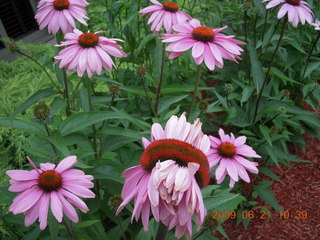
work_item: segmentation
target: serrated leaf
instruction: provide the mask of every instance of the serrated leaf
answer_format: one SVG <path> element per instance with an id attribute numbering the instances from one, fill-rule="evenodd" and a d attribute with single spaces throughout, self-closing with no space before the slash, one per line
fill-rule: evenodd
<path id="1" fill-rule="evenodd" d="M 282 209 L 279 205 L 272 192 L 270 189 L 270 187 L 272 183 L 272 181 L 269 181 L 263 180 L 257 185 L 252 186 L 254 187 L 254 188 L 262 199 L 267 203 L 271 205 L 274 209 L 278 211 L 282 211 Z"/>

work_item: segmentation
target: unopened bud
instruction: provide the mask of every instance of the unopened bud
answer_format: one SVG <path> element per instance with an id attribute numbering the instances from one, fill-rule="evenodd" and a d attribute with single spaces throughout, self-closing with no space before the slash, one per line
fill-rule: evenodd
<path id="1" fill-rule="evenodd" d="M 279 131 L 278 128 L 277 128 L 274 126 L 273 125 L 270 129 L 270 131 L 274 134 L 278 134 Z"/>
<path id="2" fill-rule="evenodd" d="M 208 102 L 207 102 L 203 100 L 199 102 L 199 109 L 202 111 L 206 111 L 208 108 Z"/>
<path id="3" fill-rule="evenodd" d="M 39 120 L 45 120 L 49 117 L 50 113 L 50 108 L 46 103 L 42 102 L 40 102 L 34 109 L 34 116 Z"/>
<path id="4" fill-rule="evenodd" d="M 136 68 L 137 75 L 138 74 L 140 76 L 144 76 L 146 74 L 147 70 L 147 68 L 143 65 L 139 66 Z"/>
<path id="5" fill-rule="evenodd" d="M 18 49 L 17 45 L 15 41 L 11 41 L 8 45 L 8 50 L 13 53 L 15 53 Z"/>
<path id="6" fill-rule="evenodd" d="M 243 3 L 243 7 L 246 8 L 251 8 L 252 7 L 252 3 L 247 1 Z"/>
<path id="7" fill-rule="evenodd" d="M 283 91 L 282 89 L 282 93 L 287 96 L 290 96 L 290 91 L 288 89 L 284 89 Z"/>
<path id="8" fill-rule="evenodd" d="M 118 94 L 120 91 L 120 87 L 117 85 L 112 85 L 108 86 L 109 90 L 112 94 Z"/>
<path id="9" fill-rule="evenodd" d="M 224 90 L 229 93 L 233 92 L 234 88 L 232 84 L 229 83 L 224 85 Z"/>
<path id="10" fill-rule="evenodd" d="M 286 108 L 282 107 L 278 107 L 277 111 L 282 114 L 285 114 L 286 112 Z"/>
<path id="11" fill-rule="evenodd" d="M 113 195 L 113 196 L 109 198 L 108 204 L 113 210 L 118 209 L 118 208 L 121 204 L 123 200 L 121 196 L 119 195 Z"/>

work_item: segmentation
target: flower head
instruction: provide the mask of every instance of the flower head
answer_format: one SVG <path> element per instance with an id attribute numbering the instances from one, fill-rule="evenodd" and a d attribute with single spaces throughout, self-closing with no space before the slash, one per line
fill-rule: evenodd
<path id="1" fill-rule="evenodd" d="M 294 27 L 298 27 L 299 20 L 299 18 L 303 26 L 307 20 L 308 24 L 312 24 L 313 18 L 312 19 L 313 14 L 309 7 L 308 3 L 302 0 L 263 0 L 263 2 L 269 2 L 266 6 L 267 10 L 280 4 L 283 4 L 280 9 L 276 18 L 281 19 L 284 15 L 288 14 L 288 21 L 291 22 Z"/>
<path id="2" fill-rule="evenodd" d="M 211 160 L 208 156 L 210 145 L 209 137 L 201 132 L 201 123 L 198 118 L 193 124 L 188 123 L 184 114 L 179 117 L 173 116 L 169 119 L 164 129 L 157 123 L 153 124 L 151 131 L 151 142 L 144 138 L 142 140 L 145 150 L 141 157 L 139 166 L 135 166 L 124 171 L 123 175 L 125 182 L 122 192 L 123 201 L 117 212 L 118 214 L 131 199 L 135 198 L 135 202 L 132 217 L 138 221 L 140 214 L 142 215 L 142 222 L 146 231 L 148 227 L 150 207 L 156 221 L 160 221 L 171 229 L 176 227 L 176 237 L 179 238 L 186 233 L 189 239 L 192 233 L 192 214 L 196 217 L 198 229 L 203 222 L 206 213 L 200 189 L 208 185 L 210 178 L 209 169 Z"/>
<path id="3" fill-rule="evenodd" d="M 151 28 L 151 32 L 152 30 L 155 35 L 161 30 L 162 26 L 164 26 L 167 33 L 171 33 L 172 29 L 172 26 L 176 24 L 182 24 L 191 19 L 191 17 L 187 14 L 182 11 L 179 10 L 179 5 L 173 2 L 165 2 L 162 4 L 155 0 L 150 0 L 154 5 L 149 6 L 139 11 L 142 15 L 148 15 L 149 17 L 148 24 L 152 23 Z"/>
<path id="4" fill-rule="evenodd" d="M 38 9 L 35 17 L 39 25 L 40 29 L 42 29 L 48 26 L 48 32 L 52 34 L 56 34 L 60 28 L 63 33 L 71 32 L 76 27 L 75 20 L 76 20 L 85 25 L 87 25 L 86 21 L 87 17 L 85 8 L 89 3 L 85 0 L 41 0 L 38 5 Z"/>
<path id="5" fill-rule="evenodd" d="M 315 30 L 320 31 L 320 20 L 318 19 L 317 18 L 313 24 L 312 22 L 312 26 L 316 27 L 315 28 Z"/>
<path id="6" fill-rule="evenodd" d="M 176 58 L 192 47 L 192 55 L 197 65 L 200 65 L 204 61 L 206 65 L 210 70 L 214 70 L 215 66 L 222 68 L 224 64 L 223 59 L 231 60 L 237 62 L 236 59 L 240 59 L 239 55 L 244 50 L 237 45 L 246 43 L 232 38 L 235 36 L 227 36 L 219 32 L 227 28 L 227 26 L 217 29 L 212 29 L 206 26 L 202 26 L 198 19 L 192 19 L 191 21 L 182 25 L 174 25 L 173 30 L 179 33 L 169 34 L 163 34 L 163 42 L 172 42 L 167 46 L 166 50 L 171 52 L 169 59 Z"/>
<path id="7" fill-rule="evenodd" d="M 96 35 L 103 32 L 103 31 L 92 33 L 84 33 L 78 30 L 79 29 L 74 29 L 73 33 L 69 33 L 65 34 L 66 41 L 61 43 L 62 44 L 54 46 L 61 47 L 67 47 L 60 51 L 58 56 L 55 56 L 56 63 L 60 61 L 60 68 L 67 68 L 67 73 L 71 73 L 73 69 L 77 68 L 78 76 L 83 76 L 85 70 L 90 78 L 95 71 L 100 75 L 103 68 L 111 72 L 112 66 L 116 66 L 110 56 L 111 55 L 117 57 L 126 57 L 127 55 L 121 50 L 121 46 L 117 44 L 117 40 L 123 42 L 123 40 L 115 38 L 108 38 L 101 36 Z"/>
<path id="8" fill-rule="evenodd" d="M 25 217 L 25 224 L 27 227 L 34 223 L 38 218 L 39 220 L 41 230 L 45 229 L 47 225 L 48 211 L 50 206 L 53 215 L 60 223 L 62 220 L 63 214 L 74 222 L 78 222 L 78 216 L 72 204 L 77 207 L 83 212 L 90 211 L 86 205 L 78 196 L 85 198 L 94 198 L 95 194 L 88 189 L 94 186 L 92 182 L 93 178 L 91 175 L 85 175 L 83 171 L 76 169 L 70 169 L 77 163 L 76 156 L 69 156 L 61 161 L 56 167 L 55 164 L 47 163 L 41 163 L 39 170 L 27 156 L 29 163 L 36 169 L 31 171 L 23 170 L 10 170 L 5 173 L 11 178 L 10 183 L 9 191 L 14 192 L 19 192 L 18 196 L 14 199 L 12 204 L 9 209 L 14 214 L 24 213 Z"/>
<path id="9" fill-rule="evenodd" d="M 217 168 L 215 173 L 218 184 L 219 184 L 223 181 L 227 174 L 230 176 L 230 182 L 229 186 L 232 188 L 234 186 L 235 182 L 239 181 L 239 175 L 245 182 L 250 182 L 250 179 L 247 173 L 247 171 L 258 174 L 257 163 L 249 161 L 243 157 L 248 157 L 261 158 L 251 147 L 245 144 L 246 140 L 246 136 L 243 136 L 236 138 L 233 134 L 229 135 L 224 133 L 223 129 L 219 130 L 220 139 L 210 136 L 211 147 L 210 152 L 210 157 L 215 160 L 211 162 L 211 167 L 215 166 L 219 161 L 219 165 Z"/>

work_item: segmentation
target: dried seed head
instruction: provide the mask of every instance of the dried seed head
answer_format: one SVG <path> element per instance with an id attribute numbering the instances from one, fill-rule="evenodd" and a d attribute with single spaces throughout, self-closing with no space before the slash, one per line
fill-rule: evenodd
<path id="1" fill-rule="evenodd" d="M 143 65 L 139 66 L 136 68 L 136 73 L 140 76 L 144 76 L 146 73 L 148 69 Z"/>

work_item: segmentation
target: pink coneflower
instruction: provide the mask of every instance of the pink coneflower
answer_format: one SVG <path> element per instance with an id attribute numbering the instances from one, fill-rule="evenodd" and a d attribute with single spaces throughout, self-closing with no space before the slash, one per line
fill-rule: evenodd
<path id="1" fill-rule="evenodd" d="M 111 72 L 112 66 L 116 66 L 109 55 L 117 57 L 126 57 L 127 55 L 121 50 L 121 46 L 117 44 L 117 40 L 123 42 L 123 40 L 114 38 L 108 38 L 101 36 L 96 35 L 104 31 L 100 31 L 93 33 L 84 33 L 76 29 L 74 29 L 73 33 L 69 33 L 65 34 L 66 41 L 61 43 L 62 44 L 54 46 L 61 47 L 67 47 L 60 51 L 58 56 L 55 56 L 56 63 L 60 61 L 60 68 L 66 68 L 68 74 L 72 72 L 73 69 L 77 68 L 78 76 L 82 77 L 86 70 L 89 77 L 92 77 L 93 71 L 100 75 L 103 68 Z"/>
<path id="2" fill-rule="evenodd" d="M 230 176 L 230 182 L 229 186 L 232 188 L 239 179 L 239 175 L 245 182 L 250 182 L 250 179 L 246 171 L 247 170 L 250 172 L 258 174 L 257 163 L 246 160 L 244 157 L 248 157 L 261 158 L 251 147 L 245 144 L 246 140 L 246 136 L 243 136 L 236 138 L 233 134 L 229 135 L 224 133 L 223 129 L 219 130 L 220 139 L 210 136 L 211 145 L 209 157 L 215 160 L 211 162 L 211 167 L 215 166 L 220 161 L 219 165 L 217 168 L 215 173 L 218 185 L 223 181 L 227 174 Z"/>
<path id="3" fill-rule="evenodd" d="M 89 19 L 86 14 L 86 7 L 89 3 L 85 0 L 41 0 L 38 5 L 38 9 L 35 17 L 39 25 L 39 28 L 42 29 L 48 26 L 48 32 L 52 34 L 56 34 L 60 28 L 63 33 L 71 32 L 76 27 L 75 20 L 76 20 L 85 25 L 87 25 L 85 19 Z"/>
<path id="4" fill-rule="evenodd" d="M 164 26 L 167 33 L 171 33 L 172 29 L 172 26 L 176 24 L 182 24 L 191 19 L 189 15 L 184 12 L 179 10 L 179 5 L 173 2 L 165 2 L 162 4 L 155 0 L 149 0 L 156 5 L 149 6 L 139 11 L 142 15 L 148 15 L 149 17 L 148 24 L 152 23 L 151 28 L 151 32 L 152 30 L 155 36 L 160 30 L 162 26 Z"/>
<path id="5" fill-rule="evenodd" d="M 201 26 L 200 22 L 196 19 L 193 19 L 189 22 L 182 25 L 174 25 L 173 30 L 179 33 L 171 34 L 163 34 L 164 42 L 172 42 L 167 46 L 166 50 L 171 52 L 169 59 L 176 58 L 192 47 L 192 55 L 197 65 L 200 65 L 204 61 L 206 65 L 210 70 L 214 70 L 215 66 L 222 68 L 224 63 L 223 58 L 237 62 L 236 59 L 240 59 L 239 55 L 244 50 L 236 44 L 246 44 L 243 42 L 232 38 L 235 36 L 227 36 L 219 32 L 227 28 L 227 26 L 217 29 L 212 29 L 206 26 Z"/>
<path id="6" fill-rule="evenodd" d="M 294 27 L 297 27 L 299 22 L 299 17 L 301 22 L 304 25 L 306 21 L 310 24 L 312 24 L 313 20 L 313 14 L 309 7 L 309 5 L 307 2 L 300 0 L 263 0 L 263 2 L 269 2 L 266 6 L 267 9 L 269 9 L 283 3 L 277 15 L 278 19 L 281 19 L 284 15 L 288 14 L 288 21 L 291 22 Z"/>
<path id="7" fill-rule="evenodd" d="M 69 156 L 61 161 L 56 167 L 55 164 L 47 163 L 40 163 L 40 169 L 37 168 L 31 160 L 27 157 L 28 160 L 35 170 L 30 171 L 24 170 L 10 170 L 5 173 L 11 178 L 10 183 L 9 191 L 14 192 L 19 192 L 18 196 L 14 199 L 12 204 L 9 209 L 14 215 L 21 213 L 25 214 L 25 224 L 27 227 L 34 223 L 39 217 L 40 227 L 41 230 L 45 229 L 47 225 L 48 212 L 49 208 L 49 203 L 53 216 L 60 222 L 62 221 L 63 213 L 73 222 L 78 222 L 78 216 L 74 208 L 70 203 L 77 207 L 83 212 L 90 211 L 86 205 L 78 196 L 85 198 L 94 198 L 95 194 L 88 189 L 94 186 L 92 182 L 93 178 L 91 175 L 85 175 L 83 171 L 75 169 L 70 169 L 77 163 L 76 156 Z"/>
<path id="8" fill-rule="evenodd" d="M 152 124 L 151 135 L 151 142 L 144 138 L 142 140 L 145 150 L 141 157 L 139 166 L 135 166 L 124 171 L 123 175 L 125 182 L 122 192 L 123 201 L 117 211 L 117 215 L 134 197 L 135 201 L 132 217 L 138 221 L 140 214 L 142 215 L 142 223 L 146 232 L 148 227 L 150 207 L 156 221 L 160 221 L 170 229 L 176 227 L 176 237 L 179 238 L 185 233 L 189 239 L 192 234 L 192 215 L 194 214 L 197 221 L 198 230 L 203 222 L 206 212 L 200 189 L 208 185 L 210 178 L 209 170 L 210 160 L 207 155 L 209 151 L 210 145 L 209 137 L 201 131 L 201 123 L 198 118 L 193 124 L 188 123 L 184 114 L 179 117 L 173 116 L 169 119 L 164 129 L 158 123 Z"/>

